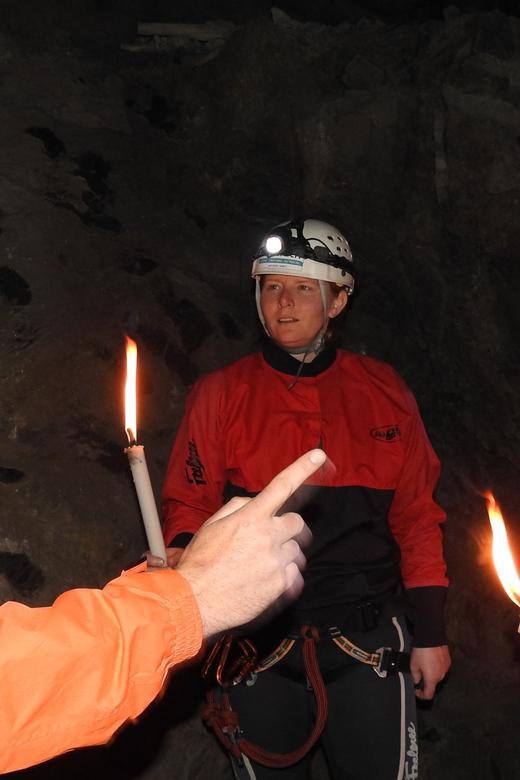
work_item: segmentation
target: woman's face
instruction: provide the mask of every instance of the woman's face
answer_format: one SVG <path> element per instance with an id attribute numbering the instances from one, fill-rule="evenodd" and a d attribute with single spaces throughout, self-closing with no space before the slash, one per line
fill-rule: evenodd
<path id="1" fill-rule="evenodd" d="M 318 281 L 309 278 L 280 275 L 265 275 L 260 300 L 261 307 L 269 333 L 274 340 L 286 349 L 301 347 L 311 343 L 323 326 L 324 320 L 323 301 Z M 337 296 L 333 295 L 327 283 L 327 316 L 331 318 L 336 317 L 346 305 L 348 295 L 342 289 Z"/>

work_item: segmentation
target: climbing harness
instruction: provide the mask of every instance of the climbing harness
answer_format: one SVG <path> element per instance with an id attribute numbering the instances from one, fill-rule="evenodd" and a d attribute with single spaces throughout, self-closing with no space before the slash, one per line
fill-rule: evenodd
<path id="1" fill-rule="evenodd" d="M 221 686 L 221 700 L 217 702 L 211 689 L 207 695 L 207 705 L 203 714 L 206 724 L 214 730 L 217 737 L 231 754 L 236 776 L 250 777 L 254 775 L 240 774 L 240 770 L 249 771 L 249 759 L 268 767 L 275 768 L 287 767 L 302 759 L 317 742 L 326 724 L 328 709 L 326 688 L 317 660 L 316 647 L 321 638 L 317 627 L 305 626 L 300 629 L 300 637 L 303 641 L 303 659 L 309 685 L 316 699 L 316 719 L 308 740 L 298 749 L 286 754 L 276 753 L 259 747 L 243 738 L 238 721 L 238 714 L 232 710 L 227 689 L 245 680 L 249 676 L 252 685 L 258 674 L 273 666 L 289 652 L 295 643 L 296 637 L 285 637 L 274 652 L 258 663 L 256 650 L 250 641 L 228 634 L 214 647 L 203 669 L 203 673 L 206 678 L 214 667 L 217 681 Z M 373 653 L 366 652 L 348 640 L 337 627 L 331 627 L 327 632 L 340 649 L 353 658 L 372 667 L 380 677 L 407 671 L 410 667 L 410 654 L 383 647 Z M 239 655 L 232 653 L 233 640 Z"/>

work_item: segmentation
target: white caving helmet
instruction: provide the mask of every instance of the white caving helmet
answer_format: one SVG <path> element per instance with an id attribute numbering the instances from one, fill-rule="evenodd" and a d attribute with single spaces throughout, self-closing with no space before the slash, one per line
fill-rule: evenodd
<path id="1" fill-rule="evenodd" d="M 252 269 L 252 276 L 256 281 L 256 302 L 258 314 L 266 333 L 270 337 L 260 303 L 260 276 L 269 274 L 294 276 L 311 278 L 319 281 L 324 309 L 324 321 L 322 327 L 310 344 L 289 350 L 291 354 L 318 353 L 323 349 L 325 342 L 324 338 L 328 325 L 328 306 L 325 282 L 330 282 L 346 290 L 347 294 L 351 295 L 354 289 L 354 276 L 355 272 L 351 249 L 345 237 L 334 227 L 327 223 L 312 219 L 294 220 L 280 224 L 267 234 L 254 258 Z"/>

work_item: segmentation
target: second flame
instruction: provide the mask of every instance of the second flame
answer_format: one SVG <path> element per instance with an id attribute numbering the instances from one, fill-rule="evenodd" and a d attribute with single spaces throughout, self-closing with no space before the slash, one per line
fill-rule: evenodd
<path id="1" fill-rule="evenodd" d="M 493 542 L 492 547 L 494 564 L 498 575 L 504 588 L 511 599 L 520 607 L 520 581 L 508 543 L 507 534 L 501 511 L 494 498 L 491 492 L 486 492 L 484 496 L 486 500 L 488 512 L 493 534 Z"/>

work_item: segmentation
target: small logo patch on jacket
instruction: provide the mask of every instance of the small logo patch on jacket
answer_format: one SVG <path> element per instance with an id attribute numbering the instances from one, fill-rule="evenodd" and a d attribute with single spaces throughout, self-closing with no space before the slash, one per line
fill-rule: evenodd
<path id="1" fill-rule="evenodd" d="M 198 453 L 197 448 L 194 442 L 190 441 L 188 446 L 189 448 L 189 456 L 185 462 L 189 469 L 185 469 L 186 476 L 189 483 L 198 485 L 202 484 L 206 484 L 204 477 L 205 468 L 200 459 Z"/>
<path id="2" fill-rule="evenodd" d="M 400 429 L 398 425 L 391 426 L 384 426 L 380 428 L 375 428 L 370 431 L 371 436 L 378 441 L 385 442 L 389 442 L 393 443 L 402 440 L 402 434 Z"/>

